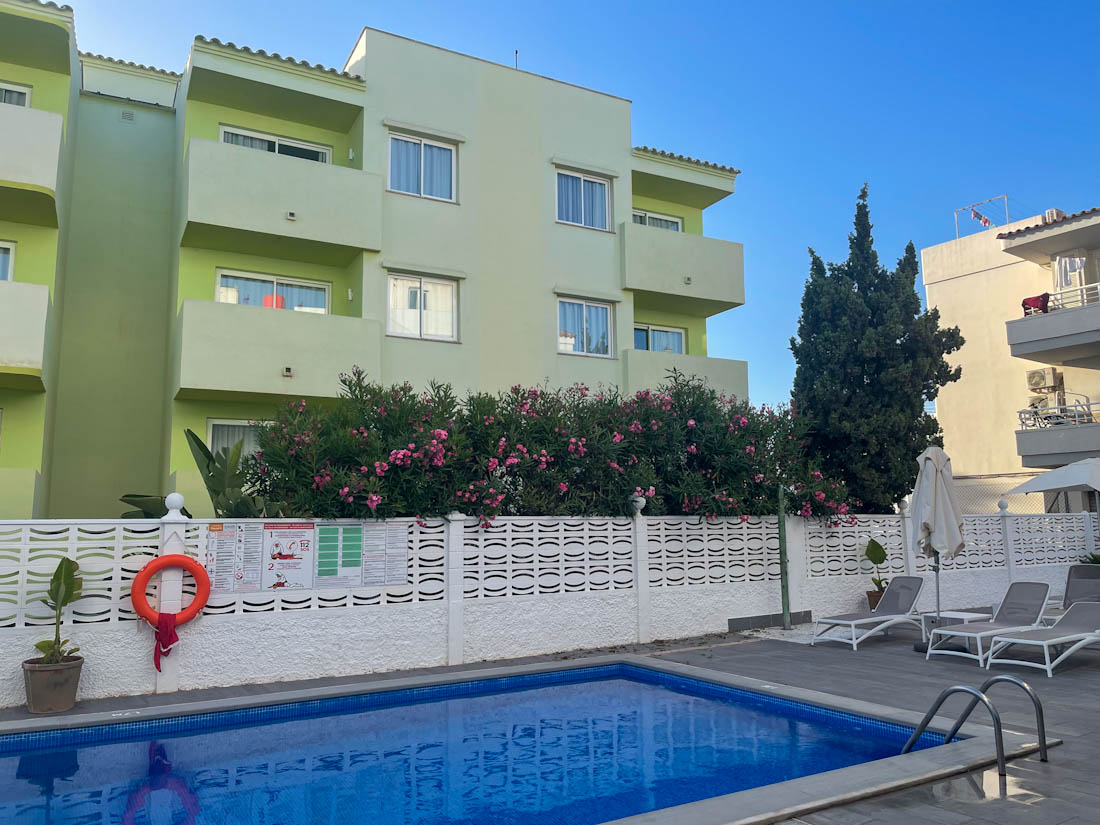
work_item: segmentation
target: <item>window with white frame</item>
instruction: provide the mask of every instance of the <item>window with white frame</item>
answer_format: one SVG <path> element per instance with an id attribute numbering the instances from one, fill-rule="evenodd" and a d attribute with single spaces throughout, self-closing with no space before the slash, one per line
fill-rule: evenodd
<path id="1" fill-rule="evenodd" d="M 390 274 L 389 286 L 387 331 L 389 335 L 445 341 L 457 341 L 457 283 L 451 280 L 425 277 L 409 274 Z"/>
<path id="2" fill-rule="evenodd" d="M 331 153 L 327 147 L 302 141 L 292 140 L 276 136 L 233 127 L 220 126 L 221 142 L 237 146 L 324 163 L 330 163 Z"/>
<path id="3" fill-rule="evenodd" d="M 329 284 L 247 272 L 218 269 L 217 302 L 297 311 L 318 314 L 327 314 L 329 310 Z"/>
<path id="4" fill-rule="evenodd" d="M 456 147 L 451 144 L 391 132 L 389 142 L 389 190 L 434 199 L 454 202 L 456 198 Z"/>
<path id="5" fill-rule="evenodd" d="M 242 457 L 255 454 L 259 451 L 259 446 L 257 432 L 257 422 L 235 419 L 218 419 L 212 418 L 208 420 L 207 444 L 211 452 L 216 456 L 221 449 L 230 450 L 237 442 L 242 442 Z"/>
<path id="6" fill-rule="evenodd" d="M 31 92 L 31 87 L 0 81 L 0 103 L 28 107 L 30 104 Z"/>
<path id="7" fill-rule="evenodd" d="M 558 302 L 558 351 L 565 353 L 609 357 L 613 351 L 612 308 L 610 304 L 571 298 L 561 298 Z"/>
<path id="8" fill-rule="evenodd" d="M 14 271 L 16 244 L 13 242 L 0 240 L 0 281 L 10 281 L 14 280 Z"/>
<path id="9" fill-rule="evenodd" d="M 634 349 L 683 354 L 685 351 L 685 345 L 686 337 L 684 329 L 640 324 L 634 324 Z"/>
<path id="10" fill-rule="evenodd" d="M 652 212 L 639 210 L 633 210 L 632 219 L 634 224 L 646 225 L 652 227 L 665 229 L 679 232 L 682 231 L 682 222 L 679 218 Z"/>
<path id="11" fill-rule="evenodd" d="M 559 222 L 605 230 L 609 229 L 610 193 L 610 180 L 577 173 L 557 170 L 556 198 L 557 202 L 556 214 Z"/>

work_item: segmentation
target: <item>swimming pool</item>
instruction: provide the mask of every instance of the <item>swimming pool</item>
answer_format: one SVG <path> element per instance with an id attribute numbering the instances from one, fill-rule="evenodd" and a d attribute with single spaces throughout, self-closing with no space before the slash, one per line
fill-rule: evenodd
<path id="1" fill-rule="evenodd" d="M 920 759 L 922 754 L 896 757 L 912 729 L 906 725 L 628 662 L 619 662 L 232 710 L 0 737 L 0 821 L 70 825 L 84 822 L 307 825 L 368 821 L 373 825 L 545 825 L 601 823 L 887 758 Z M 929 749 L 943 740 L 926 733 L 917 748 Z"/>

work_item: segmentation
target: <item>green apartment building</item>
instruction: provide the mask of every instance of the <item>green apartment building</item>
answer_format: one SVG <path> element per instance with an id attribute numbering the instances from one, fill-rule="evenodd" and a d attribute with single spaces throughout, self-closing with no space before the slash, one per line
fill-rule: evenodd
<path id="1" fill-rule="evenodd" d="M 198 36 L 180 74 L 77 51 L 72 9 L 30 0 L 0 0 L 0 518 L 117 516 L 122 493 L 182 491 L 195 515 L 209 515 L 209 504 L 182 434 L 190 427 L 217 447 L 249 436 L 249 426 L 289 399 L 336 398 L 339 374 L 357 364 L 381 382 L 447 380 L 460 389 L 497 390 L 516 383 L 615 385 L 628 392 L 658 384 L 672 367 L 704 377 L 727 393 L 747 397 L 747 363 L 707 356 L 706 318 L 744 303 L 743 246 L 703 236 L 703 209 L 733 193 L 737 170 L 632 144 L 629 101 L 372 29 L 363 29 L 341 71 Z"/>

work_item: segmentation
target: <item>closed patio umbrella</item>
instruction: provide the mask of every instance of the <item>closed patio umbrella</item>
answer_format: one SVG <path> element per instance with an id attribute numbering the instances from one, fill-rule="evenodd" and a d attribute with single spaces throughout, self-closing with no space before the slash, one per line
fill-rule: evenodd
<path id="1" fill-rule="evenodd" d="M 940 622 L 940 560 L 952 558 L 964 550 L 963 517 L 955 495 L 950 459 L 939 446 L 931 446 L 918 457 L 919 470 L 912 498 L 911 510 L 913 522 L 913 546 L 925 555 L 932 558 L 936 587 L 936 604 L 937 626 Z"/>

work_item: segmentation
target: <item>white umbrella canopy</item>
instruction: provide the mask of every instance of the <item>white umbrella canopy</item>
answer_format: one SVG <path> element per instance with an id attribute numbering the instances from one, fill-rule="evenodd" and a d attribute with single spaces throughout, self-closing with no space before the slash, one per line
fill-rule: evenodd
<path id="1" fill-rule="evenodd" d="M 955 494 L 950 458 L 939 446 L 933 446 L 926 449 L 917 459 L 919 470 L 912 498 L 913 546 L 934 559 L 933 567 L 936 581 L 936 605 L 937 627 L 940 623 L 940 561 L 944 558 L 950 559 L 962 551 L 965 545 L 962 533 L 963 525 L 963 516 Z"/>
<path id="2" fill-rule="evenodd" d="M 1100 491 L 1100 458 L 1088 458 L 1080 461 L 1050 470 L 1012 489 L 1005 494 L 1063 491 Z"/>

